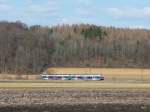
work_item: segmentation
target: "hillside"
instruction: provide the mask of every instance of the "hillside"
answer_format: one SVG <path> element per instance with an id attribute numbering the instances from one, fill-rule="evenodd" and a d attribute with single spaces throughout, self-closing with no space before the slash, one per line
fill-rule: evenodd
<path id="1" fill-rule="evenodd" d="M 6 22 L 2 21 L 0 24 L 0 73 L 39 73 L 45 69 L 49 67 L 112 67 L 149 68 L 150 66 L 150 31 L 145 29 L 139 29 L 119 28 L 98 26 L 85 24 L 75 25 L 61 25 L 50 27 L 43 27 L 38 25 L 32 26 L 27 26 L 26 24 L 19 22 L 12 23 L 10 22 Z"/>

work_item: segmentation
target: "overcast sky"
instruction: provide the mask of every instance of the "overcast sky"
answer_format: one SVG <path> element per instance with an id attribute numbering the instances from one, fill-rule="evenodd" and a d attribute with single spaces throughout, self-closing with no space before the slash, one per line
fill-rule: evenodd
<path id="1" fill-rule="evenodd" d="M 29 25 L 33 25 L 37 24 L 49 26 L 54 25 L 66 23 L 72 24 L 75 23 L 86 23 L 99 25 L 108 26 L 124 27 L 139 28 L 150 28 L 150 0 L 0 0 L 0 20 L 15 21 L 21 21 Z"/>

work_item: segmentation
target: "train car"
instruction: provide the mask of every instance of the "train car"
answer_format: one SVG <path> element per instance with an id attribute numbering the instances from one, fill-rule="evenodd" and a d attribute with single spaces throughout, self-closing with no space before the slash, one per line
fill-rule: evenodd
<path id="1" fill-rule="evenodd" d="M 87 74 L 89 75 L 85 74 L 41 74 L 42 81 L 43 80 L 77 80 L 90 81 L 90 80 L 97 81 L 104 80 L 104 77 L 100 75 L 96 74 Z"/>

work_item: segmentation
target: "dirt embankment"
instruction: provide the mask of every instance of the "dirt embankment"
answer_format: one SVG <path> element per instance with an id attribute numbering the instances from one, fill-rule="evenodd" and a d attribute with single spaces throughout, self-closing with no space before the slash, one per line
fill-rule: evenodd
<path id="1" fill-rule="evenodd" d="M 0 92 L 0 112 L 101 112 L 99 111 L 106 112 L 150 112 L 150 92 L 148 91 L 131 91 L 107 90 L 74 90 L 76 89 L 68 90 L 53 90 L 55 89 L 49 90 L 9 90 L 1 89 Z"/>

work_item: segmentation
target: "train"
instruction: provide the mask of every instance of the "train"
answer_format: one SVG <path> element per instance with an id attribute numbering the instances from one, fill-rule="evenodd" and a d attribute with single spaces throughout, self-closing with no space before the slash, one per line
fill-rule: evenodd
<path id="1" fill-rule="evenodd" d="M 42 81 L 43 80 L 74 80 L 89 81 L 99 81 L 104 80 L 104 77 L 102 75 L 96 74 L 41 74 Z"/>

